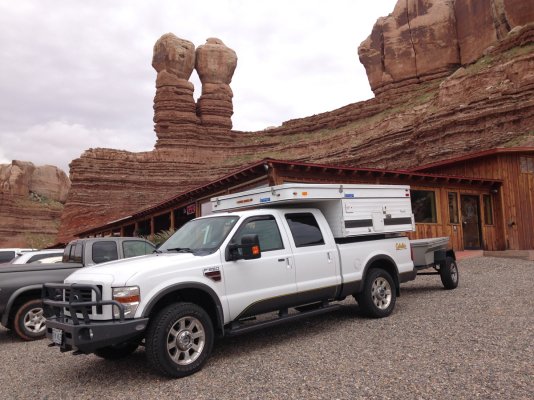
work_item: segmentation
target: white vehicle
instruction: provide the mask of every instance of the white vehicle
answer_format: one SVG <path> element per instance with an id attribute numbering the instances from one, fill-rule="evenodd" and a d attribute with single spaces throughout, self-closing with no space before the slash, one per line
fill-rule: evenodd
<path id="1" fill-rule="evenodd" d="M 131 354 L 143 342 L 150 365 L 163 374 L 175 377 L 190 375 L 202 367 L 211 353 L 215 335 L 234 335 L 287 321 L 322 313 L 338 307 L 334 302 L 354 296 L 363 312 L 370 317 L 385 317 L 392 314 L 401 283 L 415 279 L 417 269 L 412 261 L 409 240 L 399 233 L 414 228 L 408 186 L 334 185 L 285 184 L 212 199 L 216 214 L 191 220 L 161 246 L 157 254 L 84 268 L 73 273 L 61 284 L 45 284 L 45 305 L 49 308 L 47 316 L 47 336 L 64 351 L 73 349 L 77 353 L 93 353 L 109 360 Z M 438 248 L 439 267 L 430 256 L 425 267 L 432 266 L 441 270 L 442 277 L 453 269 L 456 285 L 458 276 L 453 251 L 441 252 Z M 228 212 L 242 207 L 248 210 Z"/>
<path id="2" fill-rule="evenodd" d="M 29 251 L 24 253 L 11 261 L 11 264 L 19 264 L 42 263 L 54 263 L 61 262 L 64 250 L 62 249 L 46 249 L 48 250 Z"/>
<path id="3" fill-rule="evenodd" d="M 26 248 L 1 248 L 0 251 L 0 263 L 6 263 L 11 261 L 25 252 L 32 251 L 36 249 Z"/>

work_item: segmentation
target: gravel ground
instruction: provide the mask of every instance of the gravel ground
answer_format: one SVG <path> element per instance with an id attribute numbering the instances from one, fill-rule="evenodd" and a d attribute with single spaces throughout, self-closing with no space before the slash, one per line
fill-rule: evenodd
<path id="1" fill-rule="evenodd" d="M 177 380 L 166 379 L 154 374 L 146 364 L 144 350 L 140 349 L 129 358 L 116 362 L 105 361 L 93 356 L 62 354 L 55 348 L 47 348 L 47 340 L 35 342 L 21 342 L 9 332 L 0 327 L 0 399 L 7 399 L 106 399 L 164 399 L 168 398 L 215 399 L 534 399 L 534 262 L 492 258 L 465 259 L 459 263 L 460 286 L 454 291 L 443 290 L 438 276 L 422 276 L 403 287 L 394 312 L 389 318 L 374 320 L 362 318 L 354 300 L 345 300 L 342 308 L 332 313 L 238 337 L 219 340 L 206 367 L 193 376 Z"/>

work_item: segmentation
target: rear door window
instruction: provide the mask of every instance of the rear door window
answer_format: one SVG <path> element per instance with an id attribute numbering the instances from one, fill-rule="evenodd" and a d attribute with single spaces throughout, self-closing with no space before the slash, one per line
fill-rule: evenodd
<path id="1" fill-rule="evenodd" d="M 117 245 L 115 241 L 101 241 L 99 242 L 94 242 L 92 246 L 92 258 L 93 262 L 97 264 L 110 261 L 117 260 L 118 258 Z"/>
<path id="2" fill-rule="evenodd" d="M 312 213 L 290 213 L 285 215 L 287 221 L 295 243 L 295 247 L 301 247 L 321 245 L 325 244 L 322 233 L 316 220 Z"/>

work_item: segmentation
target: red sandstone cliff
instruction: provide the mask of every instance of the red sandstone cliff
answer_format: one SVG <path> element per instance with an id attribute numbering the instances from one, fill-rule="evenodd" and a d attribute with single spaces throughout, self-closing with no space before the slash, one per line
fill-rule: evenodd
<path id="1" fill-rule="evenodd" d="M 234 52 L 216 39 L 210 39 L 206 45 L 209 49 L 199 56 L 202 46 L 195 51 L 193 43 L 165 34 L 155 46 L 153 64 L 157 72 L 154 122 L 158 140 L 154 152 L 134 153 L 105 149 L 90 149 L 71 163 L 72 187 L 63 213 L 60 240 L 66 240 L 77 232 L 118 218 L 168 197 L 214 179 L 245 164 L 267 157 L 294 160 L 395 169 L 451 157 L 474 151 L 532 140 L 534 121 L 534 12 L 532 4 L 518 0 L 400 0 L 391 15 L 378 20 L 370 36 L 359 48 L 360 59 L 365 66 L 376 98 L 310 117 L 286 122 L 280 127 L 259 132 L 231 132 L 232 93 L 229 85 L 237 59 Z M 192 84 L 187 80 L 195 67 L 206 87 L 196 108 L 192 95 Z"/>
<path id="2" fill-rule="evenodd" d="M 35 167 L 31 162 L 14 161 L 10 164 L 0 164 L 0 247 L 40 247 L 52 244 L 57 234 L 61 216 L 70 186 L 70 181 L 64 172 L 53 166 L 48 165 Z"/>

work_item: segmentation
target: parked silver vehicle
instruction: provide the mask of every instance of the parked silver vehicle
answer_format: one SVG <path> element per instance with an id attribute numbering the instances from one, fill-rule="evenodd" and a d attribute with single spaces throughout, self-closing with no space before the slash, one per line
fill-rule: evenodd
<path id="1" fill-rule="evenodd" d="M 20 248 L 1 248 L 0 251 L 0 264 L 9 262 L 26 252 L 35 250 L 36 249 Z"/>
<path id="2" fill-rule="evenodd" d="M 64 249 L 49 249 L 45 250 L 30 251 L 25 252 L 10 262 L 10 264 L 14 264 L 49 263 L 57 263 L 62 261 Z"/>

